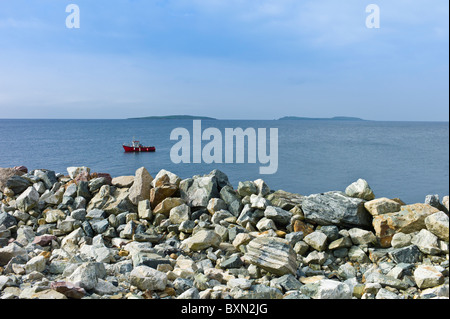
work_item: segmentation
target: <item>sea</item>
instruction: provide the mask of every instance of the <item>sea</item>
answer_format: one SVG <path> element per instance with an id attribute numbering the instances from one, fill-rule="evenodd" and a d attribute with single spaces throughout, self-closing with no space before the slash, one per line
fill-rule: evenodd
<path id="1" fill-rule="evenodd" d="M 236 163 L 173 163 L 169 152 L 178 141 L 170 139 L 171 133 L 175 128 L 184 128 L 193 133 L 193 120 L 144 120 L 132 119 L 114 120 L 0 119 L 0 167 L 26 166 L 30 170 L 43 168 L 53 170 L 58 173 L 67 174 L 67 166 L 88 166 L 92 172 L 108 173 L 112 176 L 133 175 L 137 169 L 143 166 L 154 176 L 163 168 L 183 178 L 206 174 L 217 168 L 226 174 L 235 189 L 240 181 L 263 179 L 272 190 L 281 190 L 306 195 L 331 191 L 344 191 L 348 185 L 360 178 L 367 181 L 377 197 L 399 198 L 408 204 L 423 202 L 427 194 L 436 194 L 442 197 L 449 194 L 449 122 L 397 122 L 318 120 L 201 120 L 202 129 L 216 128 L 223 132 L 228 128 L 255 128 L 266 128 L 268 137 L 270 128 L 278 128 L 278 171 L 269 175 L 260 174 L 261 163 Z M 156 153 L 125 153 L 121 144 L 129 144 L 133 138 L 138 139 L 143 145 L 156 147 Z"/>

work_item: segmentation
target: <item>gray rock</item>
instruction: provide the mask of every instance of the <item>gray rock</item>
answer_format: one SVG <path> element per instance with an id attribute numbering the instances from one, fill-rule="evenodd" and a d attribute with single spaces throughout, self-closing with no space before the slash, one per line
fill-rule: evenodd
<path id="1" fill-rule="evenodd" d="M 422 229 L 419 233 L 414 236 L 413 237 L 411 243 L 417 246 L 420 250 L 422 252 L 425 254 L 437 255 L 441 252 L 438 240 L 438 237 L 426 229 Z"/>
<path id="2" fill-rule="evenodd" d="M 247 181 L 243 182 L 239 182 L 237 190 L 237 193 L 242 197 L 249 196 L 253 194 L 255 194 L 255 196 L 258 192 L 256 185 L 251 181 Z"/>
<path id="3" fill-rule="evenodd" d="M 295 274 L 297 269 L 296 254 L 288 243 L 283 239 L 267 237 L 257 237 L 251 241 L 247 246 L 247 252 L 244 257 L 244 259 L 251 263 L 276 275 Z"/>
<path id="4" fill-rule="evenodd" d="M 436 213 L 435 213 L 425 218 L 425 224 L 428 230 L 441 239 L 448 242 L 449 240 L 449 219 L 448 215 L 441 211 Z"/>
<path id="5" fill-rule="evenodd" d="M 27 212 L 33 208 L 38 204 L 39 198 L 40 197 L 38 192 L 34 187 L 30 186 L 16 199 L 16 202 L 17 208 L 24 212 Z"/>
<path id="6" fill-rule="evenodd" d="M 270 285 L 280 289 L 281 290 L 285 291 L 298 290 L 303 286 L 300 281 L 295 278 L 296 277 L 291 274 L 287 274 L 283 276 L 280 276 L 282 277 L 272 279 Z"/>
<path id="7" fill-rule="evenodd" d="M 411 264 L 420 262 L 421 259 L 423 255 L 419 249 L 416 245 L 411 245 L 405 247 L 394 249 L 392 250 L 388 253 L 390 258 L 396 262 L 397 264 L 402 263 L 407 263 Z"/>
<path id="8" fill-rule="evenodd" d="M 410 234 L 406 234 L 399 232 L 395 234 L 394 234 L 391 241 L 391 246 L 394 248 L 400 248 L 405 247 L 411 245 L 412 236 Z"/>
<path id="9" fill-rule="evenodd" d="M 326 249 L 327 245 L 327 236 L 323 233 L 319 231 L 315 231 L 308 235 L 303 239 L 307 244 L 313 248 L 318 251 L 323 251 Z"/>
<path id="10" fill-rule="evenodd" d="M 221 261 L 220 267 L 226 269 L 235 268 L 239 268 L 243 266 L 243 262 L 239 255 L 240 254 L 234 254 L 228 258 L 222 262 Z"/>
<path id="11" fill-rule="evenodd" d="M 182 246 L 186 249 L 190 251 L 199 251 L 211 247 L 218 247 L 221 242 L 220 236 L 213 231 L 207 230 L 200 230 L 192 236 L 182 242 Z"/>
<path id="12" fill-rule="evenodd" d="M 9 178 L 6 182 L 6 186 L 14 192 L 14 194 L 19 194 L 26 190 L 28 187 L 32 186 L 32 183 L 28 180 L 22 176 L 14 175 Z"/>
<path id="13" fill-rule="evenodd" d="M 134 268 L 130 275 L 130 280 L 131 284 L 137 287 L 142 290 L 154 290 L 161 291 L 165 289 L 167 284 L 167 275 L 164 273 L 150 267 L 146 266 L 139 266 Z"/>
<path id="14" fill-rule="evenodd" d="M 241 213 L 242 207 L 242 205 L 240 199 L 238 195 L 233 189 L 231 186 L 228 185 L 223 187 L 220 191 L 220 198 L 228 205 L 228 209 L 233 215 L 237 217 Z"/>
<path id="15" fill-rule="evenodd" d="M 419 289 L 423 289 L 430 288 L 440 285 L 444 283 L 444 277 L 441 272 L 436 269 L 436 267 L 429 265 L 419 265 L 414 272 L 414 279 Z"/>
<path id="16" fill-rule="evenodd" d="M 0 226 L 4 226 L 6 229 L 11 227 L 17 224 L 17 222 L 15 218 L 8 213 L 6 212 L 1 212 L 0 210 Z"/>
<path id="17" fill-rule="evenodd" d="M 170 210 L 169 218 L 172 223 L 175 224 L 180 224 L 183 222 L 190 220 L 191 212 L 191 210 L 189 206 L 185 204 L 182 204 L 182 205 L 175 207 Z"/>
<path id="18" fill-rule="evenodd" d="M 106 271 L 104 267 L 103 263 L 98 263 L 88 262 L 80 265 L 71 275 L 67 277 L 67 280 L 75 285 L 88 290 L 92 290 L 97 284 L 99 278 L 104 278 L 106 274 Z"/>
<path id="19" fill-rule="evenodd" d="M 353 228 L 349 230 L 349 234 L 353 243 L 356 245 L 363 245 L 376 244 L 377 242 L 376 236 L 370 231 L 368 231 L 358 228 Z"/>
<path id="20" fill-rule="evenodd" d="M 343 192 L 329 192 L 328 193 L 318 194 L 314 194 L 304 198 L 302 204 L 302 209 L 304 213 L 306 221 L 317 223 L 321 225 L 335 225 L 347 227 L 371 227 L 372 217 L 367 211 L 364 206 L 364 200 L 356 198 L 347 197 Z"/>
<path id="21" fill-rule="evenodd" d="M 375 196 L 372 190 L 367 182 L 363 179 L 358 179 L 358 180 L 347 187 L 345 191 L 346 194 L 351 197 L 360 198 L 366 200 L 372 200 L 376 197 Z"/>
<path id="22" fill-rule="evenodd" d="M 424 203 L 434 207 L 440 210 L 440 211 L 444 211 L 445 210 L 445 206 L 441 204 L 440 199 L 438 194 L 433 194 L 435 195 L 427 195 Z"/>
<path id="23" fill-rule="evenodd" d="M 292 213 L 275 206 L 268 206 L 265 210 L 263 215 L 267 218 L 274 220 L 274 222 L 280 225 L 284 226 L 289 224 L 292 216 Z"/>
<path id="24" fill-rule="evenodd" d="M 200 295 L 198 289 L 194 287 L 187 290 L 177 297 L 177 299 L 200 299 Z"/>
<path id="25" fill-rule="evenodd" d="M 337 226 L 333 225 L 328 225 L 330 226 L 323 226 L 318 229 L 318 230 L 326 235 L 329 241 L 333 241 L 336 240 L 342 236 L 339 233 L 339 229 Z"/>
<path id="26" fill-rule="evenodd" d="M 39 178 L 45 185 L 47 189 L 51 189 L 54 184 L 58 182 L 58 180 L 54 171 L 48 170 L 35 170 L 34 172 L 34 176 L 39 177 Z"/>
<path id="27" fill-rule="evenodd" d="M 146 200 L 150 200 L 150 195 L 151 183 L 153 180 L 153 178 L 144 166 L 136 170 L 133 184 L 129 190 L 129 199 L 133 204 L 137 206 L 139 201 Z"/>

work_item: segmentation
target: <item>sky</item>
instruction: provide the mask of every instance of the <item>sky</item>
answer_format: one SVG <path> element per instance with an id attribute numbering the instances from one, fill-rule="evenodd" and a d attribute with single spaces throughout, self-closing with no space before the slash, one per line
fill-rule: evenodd
<path id="1" fill-rule="evenodd" d="M 402 121 L 449 121 L 449 2 L 445 0 L 120 0 L 0 0 L 0 118 L 116 119 L 133 117 L 181 114 L 209 116 L 224 119 L 275 119 L 285 116 L 319 117 L 352 116 L 373 120 Z M 380 9 L 380 28 L 366 28 L 366 6 L 376 4 Z M 80 11 L 80 28 L 66 28 L 66 6 L 76 4 Z"/>

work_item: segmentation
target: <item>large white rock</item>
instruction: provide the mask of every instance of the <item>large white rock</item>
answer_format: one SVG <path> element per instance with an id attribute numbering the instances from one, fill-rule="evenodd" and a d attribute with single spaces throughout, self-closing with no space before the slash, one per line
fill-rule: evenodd
<path id="1" fill-rule="evenodd" d="M 150 267 L 143 265 L 134 268 L 130 274 L 130 278 L 131 284 L 137 287 L 142 290 L 156 290 L 161 291 L 165 289 L 167 284 L 167 275 L 164 273 Z"/>
<path id="2" fill-rule="evenodd" d="M 440 211 L 438 212 L 433 214 L 425 218 L 425 224 L 428 230 L 441 239 L 447 241 L 448 243 L 449 239 L 449 217 L 444 212 Z"/>
<path id="3" fill-rule="evenodd" d="M 419 265 L 414 272 L 414 278 L 417 285 L 419 289 L 431 288 L 439 285 L 444 283 L 444 277 L 441 272 L 438 271 L 434 266 L 428 265 Z"/>

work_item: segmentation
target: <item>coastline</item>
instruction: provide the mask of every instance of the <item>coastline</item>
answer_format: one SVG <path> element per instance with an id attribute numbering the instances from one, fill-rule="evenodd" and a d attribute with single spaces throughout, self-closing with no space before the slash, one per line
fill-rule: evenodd
<path id="1" fill-rule="evenodd" d="M 88 167 L 68 167 L 66 176 L 47 169 L 36 169 L 29 172 L 26 167 L 0 169 L 0 290 L 2 299 L 58 298 L 161 299 L 385 299 L 409 299 L 448 298 L 448 195 L 441 201 L 437 196 L 424 194 L 425 202 L 407 205 L 397 198 L 376 198 L 367 182 L 361 178 L 343 190 L 305 196 L 272 189 L 261 179 L 231 185 L 225 173 L 215 170 L 206 175 L 182 179 L 169 171 L 161 170 L 153 178 L 143 166 L 132 176 L 111 176 L 106 173 L 92 173 Z"/>

